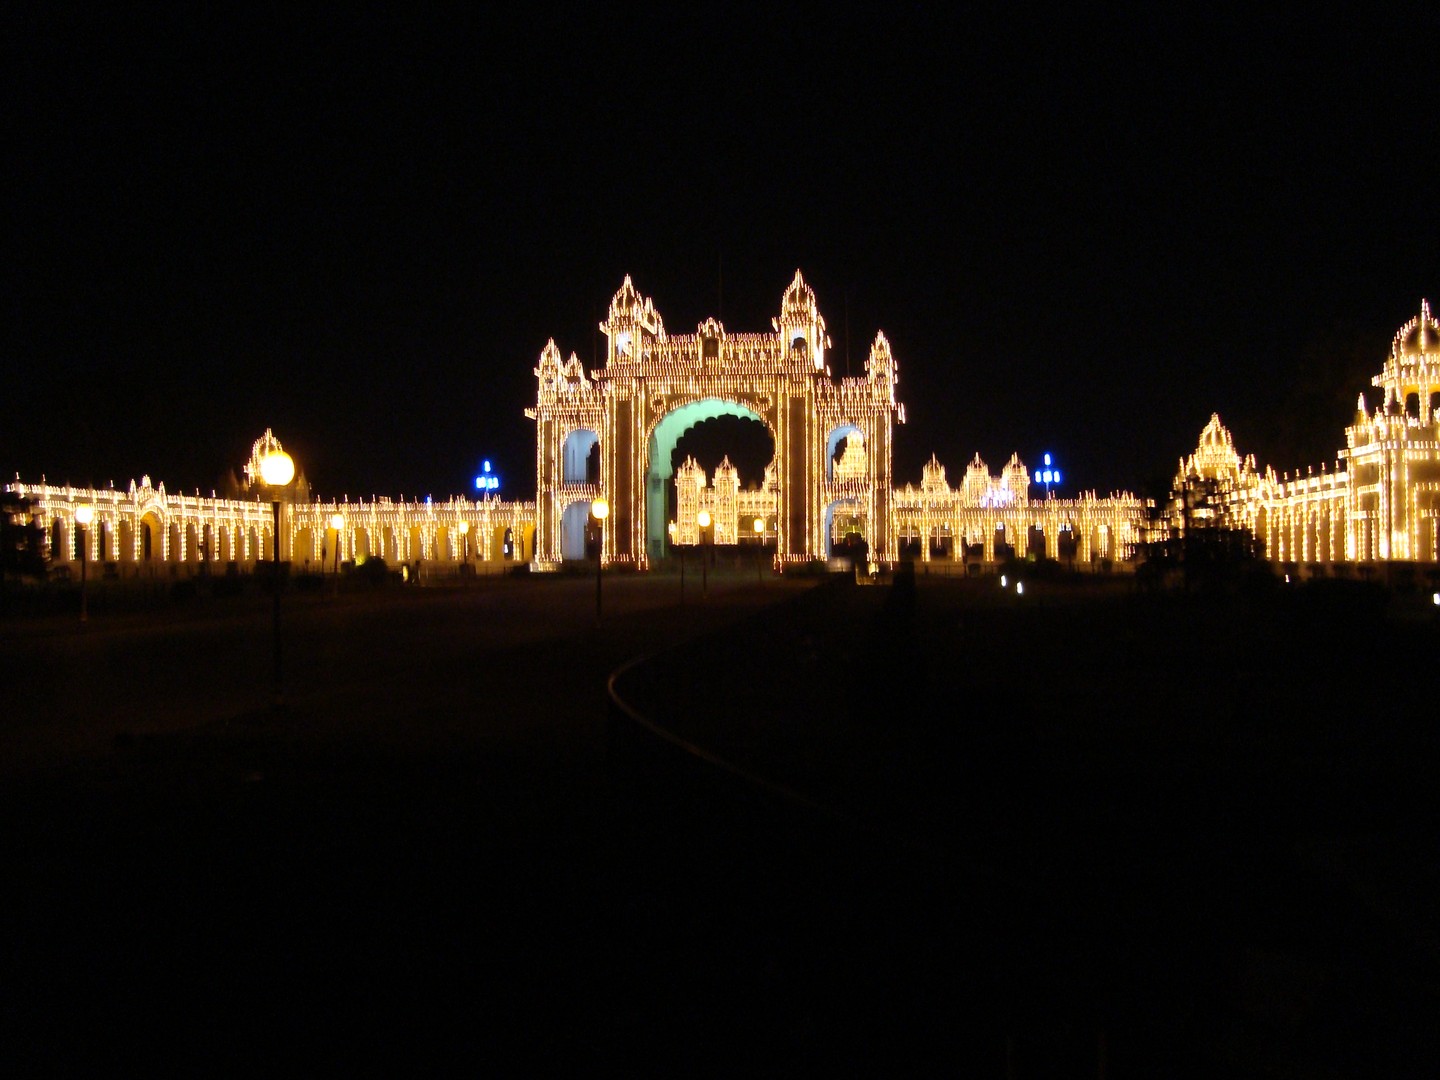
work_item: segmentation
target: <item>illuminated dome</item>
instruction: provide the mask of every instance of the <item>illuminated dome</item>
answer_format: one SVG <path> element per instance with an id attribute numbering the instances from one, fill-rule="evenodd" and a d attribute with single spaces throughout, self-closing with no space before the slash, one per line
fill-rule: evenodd
<path id="1" fill-rule="evenodd" d="M 1218 414 L 1213 414 L 1200 436 L 1196 452 L 1186 460 L 1182 460 L 1176 486 L 1183 485 L 1185 478 L 1193 476 L 1207 479 L 1234 478 L 1240 473 L 1242 462 L 1234 446 L 1232 435 L 1222 422 Z"/>
<path id="2" fill-rule="evenodd" d="M 263 461 L 272 453 L 284 453 L 280 442 L 271 429 L 267 428 L 262 436 L 253 443 L 251 456 L 244 468 L 245 475 L 249 484 L 259 484 L 263 483 L 261 470 Z"/>
<path id="3" fill-rule="evenodd" d="M 1432 316 L 1428 301 L 1422 300 L 1420 314 L 1408 322 L 1397 332 L 1393 347 L 1393 354 L 1396 358 L 1440 353 L 1440 325 Z"/>

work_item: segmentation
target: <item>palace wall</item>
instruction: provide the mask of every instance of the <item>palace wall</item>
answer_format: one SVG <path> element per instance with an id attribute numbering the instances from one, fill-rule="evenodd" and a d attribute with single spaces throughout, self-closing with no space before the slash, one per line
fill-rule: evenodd
<path id="1" fill-rule="evenodd" d="M 1274 562 L 1319 571 L 1327 565 L 1396 562 L 1440 563 L 1440 376 L 1440 328 L 1424 300 L 1419 314 L 1396 332 L 1389 355 L 1371 384 L 1382 392 L 1373 410 L 1361 395 L 1335 466 L 1308 467 L 1304 475 L 1277 475 L 1273 467 L 1258 471 L 1253 456 L 1241 459 L 1217 414 L 1205 426 L 1195 453 L 1180 462 L 1169 519 L 1172 533 L 1213 524 L 1249 530 L 1262 543 L 1265 557 Z"/>

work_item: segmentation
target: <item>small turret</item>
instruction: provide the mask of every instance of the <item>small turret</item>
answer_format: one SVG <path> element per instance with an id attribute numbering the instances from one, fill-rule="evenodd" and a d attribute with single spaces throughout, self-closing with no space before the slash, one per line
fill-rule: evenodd
<path id="1" fill-rule="evenodd" d="M 825 367 L 825 352 L 830 346 L 823 317 L 819 314 L 814 292 L 804 281 L 801 271 L 797 269 L 794 279 L 783 295 L 780 316 L 772 321 L 772 325 L 782 336 L 792 354 L 803 353 L 808 359 L 813 370 L 822 371 Z"/>
<path id="2" fill-rule="evenodd" d="M 606 321 L 598 325 L 607 338 L 607 364 L 628 362 L 640 359 L 644 352 L 644 344 L 647 339 L 663 340 L 665 336 L 663 321 L 655 310 L 651 298 L 639 295 L 627 273 L 620 288 L 612 299 Z"/>

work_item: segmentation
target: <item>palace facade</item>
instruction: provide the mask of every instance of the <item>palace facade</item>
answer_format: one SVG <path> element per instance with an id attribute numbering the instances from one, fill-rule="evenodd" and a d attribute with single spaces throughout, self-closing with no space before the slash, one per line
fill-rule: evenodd
<path id="1" fill-rule="evenodd" d="M 1318 567 L 1332 563 L 1440 562 L 1440 385 L 1440 328 L 1424 300 L 1418 315 L 1398 329 L 1380 372 L 1371 381 L 1382 393 L 1372 410 L 1361 393 L 1335 467 L 1307 468 L 1304 475 L 1277 475 L 1272 466 L 1259 472 L 1253 456 L 1241 458 L 1219 416 L 1214 414 L 1202 432 L 1196 452 L 1181 461 L 1174 485 L 1177 496 L 1171 511 L 1172 529 L 1198 525 L 1197 515 L 1233 528 L 1249 529 L 1263 544 L 1266 557 L 1274 562 Z"/>
<path id="2" fill-rule="evenodd" d="M 465 563 L 484 570 L 524 561 L 533 550 L 534 504 L 490 498 L 400 502 L 391 499 L 311 501 L 303 474 L 284 491 L 265 488 L 259 466 L 265 454 L 283 447 L 268 429 L 253 445 L 238 498 L 169 492 L 146 476 L 124 489 L 98 489 L 16 481 L 5 489 L 29 500 L 32 515 L 45 532 L 45 545 L 52 567 L 79 564 L 83 537 L 84 558 L 123 578 L 147 573 L 196 574 L 247 568 L 275 558 L 274 498 L 281 500 L 279 555 L 298 569 L 338 570 L 342 563 L 360 564 L 375 555 L 392 564 L 404 563 L 455 568 Z M 88 527 L 80 528 L 75 513 L 84 506 L 94 515 Z"/>
<path id="3" fill-rule="evenodd" d="M 951 488 L 938 460 L 925 467 L 920 487 L 893 488 L 893 426 L 905 423 L 904 405 L 897 400 L 898 365 L 884 332 L 877 332 L 861 376 L 835 379 L 827 363 L 830 340 L 813 291 L 797 270 L 768 333 L 732 333 L 712 317 L 690 334 L 670 335 L 653 303 L 625 279 L 599 328 L 607 341 L 605 365 L 588 373 L 573 352 L 565 361 L 552 339 L 539 357 L 537 405 L 526 413 L 537 421 L 537 566 L 549 567 L 582 555 L 593 502 L 605 498 L 610 512 L 603 529 L 603 560 L 645 568 L 677 545 L 734 544 L 755 538 L 772 546 L 777 567 L 826 558 L 843 542 L 863 547 L 874 562 L 893 563 L 903 556 L 961 564 L 1037 555 L 1094 563 L 1125 558 L 1141 540 L 1145 516 L 1142 500 L 1125 493 L 1102 498 L 1092 492 L 1070 500 L 1030 495 L 1030 474 L 1017 455 L 994 477 L 976 456 L 959 487 Z M 727 457 L 709 478 L 694 460 L 673 461 L 679 438 L 697 423 L 720 416 L 742 416 L 763 423 L 775 450 L 759 484 L 745 490 Z"/>
<path id="4" fill-rule="evenodd" d="M 379 499 L 312 502 L 304 476 L 282 491 L 270 491 L 260 481 L 260 461 L 281 444 L 269 430 L 256 442 L 235 497 L 174 493 L 146 477 L 122 490 L 14 482 L 6 489 L 28 500 L 53 564 L 75 564 L 82 536 L 86 558 L 123 577 L 168 566 L 170 573 L 201 573 L 275 558 L 277 540 L 271 498 L 280 500 L 279 558 L 319 571 L 376 557 L 442 572 L 465 564 L 492 569 L 523 562 L 543 571 L 587 556 L 587 535 L 598 535 L 602 562 L 645 569 L 680 545 L 760 543 L 772 552 L 776 568 L 827 558 L 841 543 L 881 564 L 908 557 L 960 566 L 1032 554 L 1091 563 L 1123 559 L 1142 537 L 1144 505 L 1133 495 L 1032 498 L 1028 470 L 1016 456 L 994 477 L 976 456 L 955 488 L 933 457 L 918 485 L 893 486 L 893 429 L 906 418 L 896 394 L 899 367 L 884 334 L 877 332 L 860 376 L 835 379 L 828 365 L 829 337 L 813 291 L 797 270 L 768 332 L 731 333 L 715 318 L 706 319 L 693 334 L 669 335 L 655 305 L 625 278 L 599 328 L 606 338 L 605 363 L 589 373 L 573 353 L 565 360 L 552 339 L 538 357 L 536 405 L 525 412 L 536 421 L 537 498 L 531 502 L 453 497 L 442 502 Z M 760 483 L 744 489 L 727 457 L 710 477 L 692 458 L 675 461 L 678 440 L 699 422 L 721 416 L 745 417 L 763 423 L 775 451 Z M 84 506 L 94 515 L 89 528 L 78 527 L 75 511 Z M 610 511 L 601 527 L 591 510 L 602 498 Z"/>

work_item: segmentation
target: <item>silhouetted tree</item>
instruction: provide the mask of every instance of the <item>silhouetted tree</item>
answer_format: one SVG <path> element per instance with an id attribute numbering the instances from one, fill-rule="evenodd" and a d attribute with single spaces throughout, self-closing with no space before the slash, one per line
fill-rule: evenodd
<path id="1" fill-rule="evenodd" d="M 43 527 L 34 519 L 31 501 L 18 493 L 6 491 L 0 494 L 0 581 L 15 577 L 44 577 L 47 569 L 47 556 Z"/>

